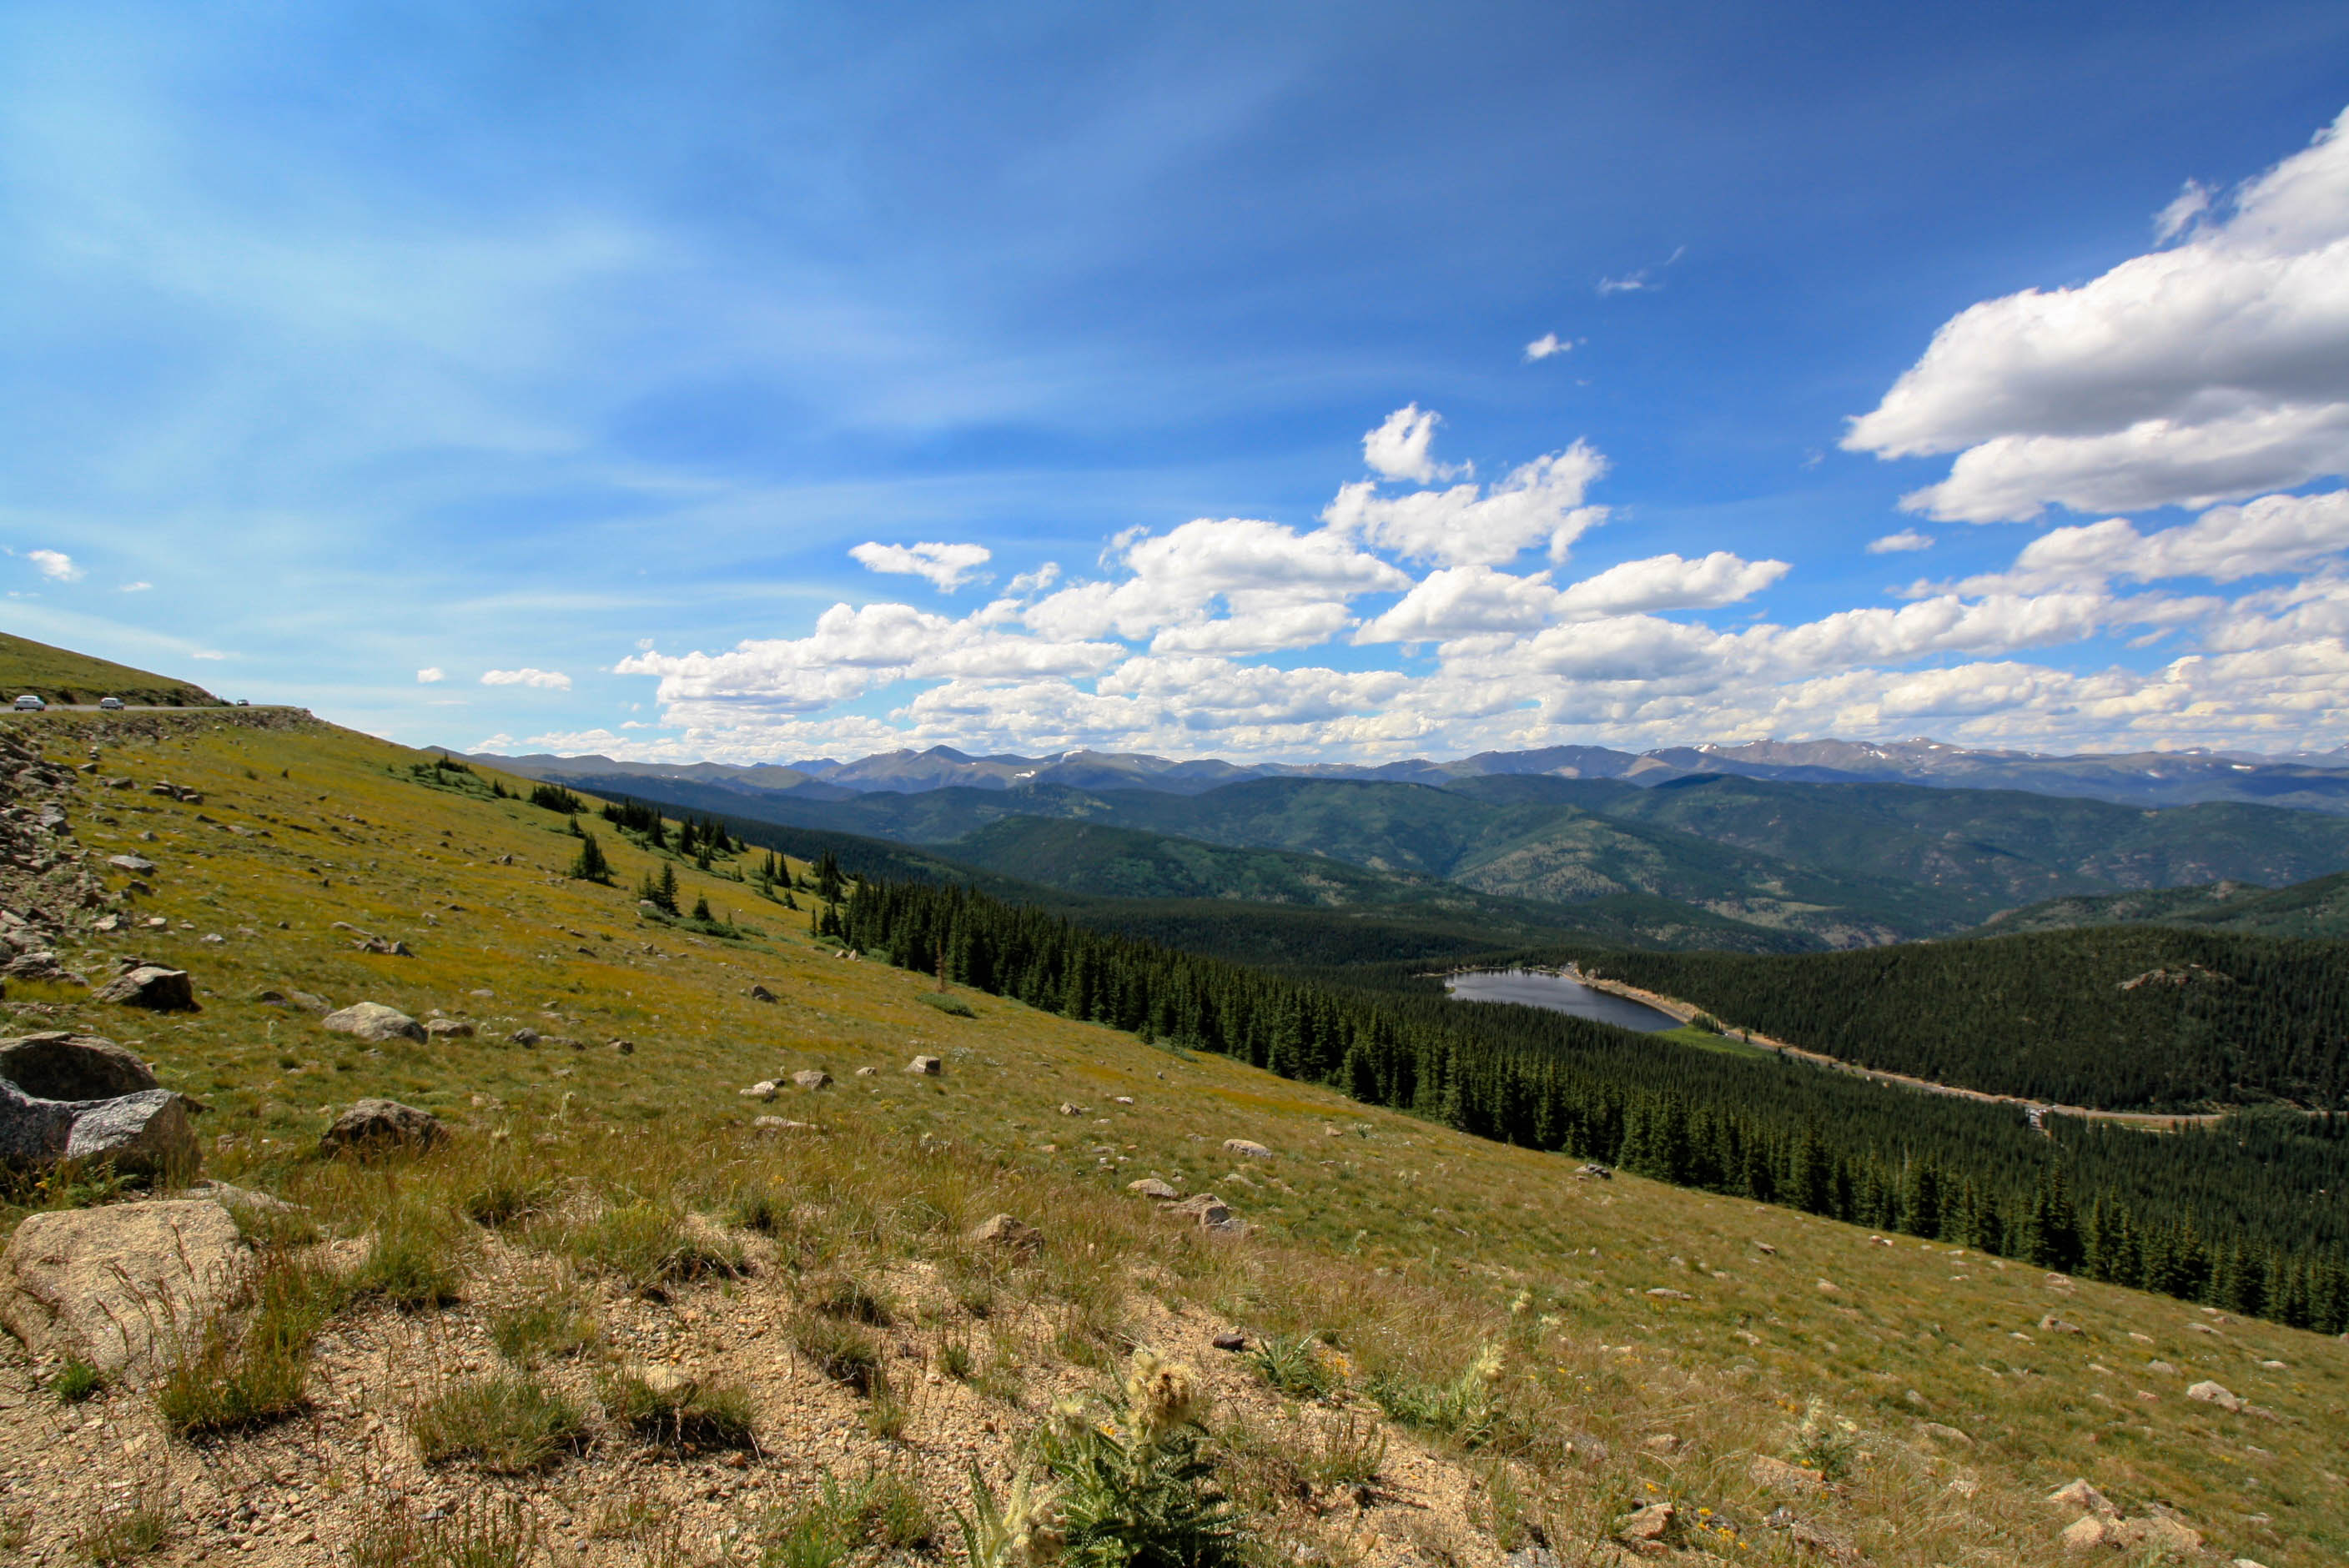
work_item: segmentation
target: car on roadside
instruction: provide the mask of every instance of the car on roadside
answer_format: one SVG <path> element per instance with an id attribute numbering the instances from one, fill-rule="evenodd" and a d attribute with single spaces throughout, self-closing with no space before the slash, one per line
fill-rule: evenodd
<path id="1" fill-rule="evenodd" d="M 97 706 L 102 710 L 110 711 L 121 710 L 124 707 L 124 703 L 119 697 L 109 696 L 101 698 Z"/>
<path id="2" fill-rule="evenodd" d="M 15 699 L 13 706 L 14 711 L 26 712 L 34 712 L 44 711 L 47 706 L 42 697 L 34 694 L 22 694 Z"/>

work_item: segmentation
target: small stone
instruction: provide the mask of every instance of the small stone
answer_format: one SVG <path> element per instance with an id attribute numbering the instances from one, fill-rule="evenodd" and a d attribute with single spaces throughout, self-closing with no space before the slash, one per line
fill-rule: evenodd
<path id="1" fill-rule="evenodd" d="M 245 1276 L 247 1255 L 233 1215 L 220 1203 L 201 1199 L 138 1202 L 31 1214 L 16 1228 L 0 1262 L 0 1321 L 37 1354 L 78 1354 L 104 1371 L 145 1370 L 171 1349 L 170 1324 L 202 1322 L 234 1297 Z"/>
<path id="2" fill-rule="evenodd" d="M 1128 1183 L 1127 1190 L 1145 1198 L 1164 1202 L 1173 1202 L 1180 1199 L 1181 1194 L 1178 1189 L 1158 1178 L 1145 1178 Z"/>
<path id="3" fill-rule="evenodd" d="M 329 1154 L 347 1150 L 363 1154 L 401 1147 L 428 1150 L 444 1135 L 438 1117 L 421 1109 L 384 1099 L 364 1099 L 344 1111 L 320 1138 L 320 1152 Z"/>
<path id="4" fill-rule="evenodd" d="M 1749 1466 L 1749 1476 L 1755 1484 L 1768 1489 L 1809 1493 L 1824 1490 L 1827 1480 L 1822 1471 L 1800 1466 L 1769 1456 L 1754 1456 Z"/>
<path id="5" fill-rule="evenodd" d="M 511 1042 L 527 1048 L 534 1047 L 543 1037 L 538 1031 L 526 1027 L 512 1030 L 508 1037 Z"/>
<path id="6" fill-rule="evenodd" d="M 808 1069 L 793 1073 L 792 1077 L 792 1083 L 802 1090 L 812 1092 L 829 1088 L 833 1081 L 829 1073 L 819 1069 Z"/>
<path id="7" fill-rule="evenodd" d="M 762 1115 L 754 1119 L 753 1127 L 763 1131 L 783 1131 L 817 1130 L 813 1124 L 771 1115 Z"/>
<path id="8" fill-rule="evenodd" d="M 1644 1293 L 1650 1297 L 1667 1300 L 1686 1301 L 1694 1299 L 1691 1294 L 1668 1287 L 1652 1287 Z"/>
<path id="9" fill-rule="evenodd" d="M 780 1091 L 778 1083 L 771 1080 L 763 1080 L 738 1091 L 739 1097 L 772 1100 Z"/>
<path id="10" fill-rule="evenodd" d="M 400 1037 L 420 1042 L 427 1039 L 426 1029 L 413 1018 L 393 1007 L 374 1002 L 361 1002 L 327 1015 L 321 1021 L 321 1026 L 327 1030 L 350 1034 L 362 1040 L 378 1043 Z"/>
<path id="11" fill-rule="evenodd" d="M 1212 1347 L 1218 1350 L 1234 1353 L 1245 1351 L 1247 1346 L 1247 1337 L 1242 1331 L 1227 1329 L 1214 1334 L 1210 1342 Z"/>
<path id="12" fill-rule="evenodd" d="M 1618 1538 L 1638 1546 L 1661 1546 L 1672 1528 L 1676 1515 L 1675 1506 L 1668 1501 L 1651 1504 L 1635 1511 L 1618 1532 Z"/>
<path id="13" fill-rule="evenodd" d="M 1961 1429 L 1944 1424 L 1928 1421 L 1921 1423 L 1919 1429 L 1922 1435 L 1936 1441 L 1950 1442 L 1966 1446 L 1973 1444 L 1971 1437 Z"/>
<path id="14" fill-rule="evenodd" d="M 2047 1501 L 2061 1507 L 2078 1509 L 2092 1514 L 2111 1517 L 2118 1512 L 2101 1492 L 2084 1478 L 2075 1479 L 2049 1495 Z"/>
<path id="15" fill-rule="evenodd" d="M 942 1075 L 943 1064 L 938 1057 L 927 1055 L 917 1055 L 912 1058 L 905 1069 L 906 1073 L 920 1076 L 936 1077 Z"/>
<path id="16" fill-rule="evenodd" d="M 2240 1412 L 2243 1408 L 2243 1401 L 2219 1383 L 2205 1379 L 2189 1387 L 2186 1391 L 2186 1398 L 2199 1401 L 2211 1403 L 2231 1413 Z"/>
<path id="17" fill-rule="evenodd" d="M 1832 1282 L 1823 1278 L 1816 1281 L 1816 1289 L 1822 1294 L 1833 1295 L 1840 1294 L 1840 1287 Z"/>
<path id="18" fill-rule="evenodd" d="M 775 1003 L 779 999 L 776 994 L 762 985 L 754 985 L 750 988 L 749 995 L 751 1000 L 765 1003 Z"/>
<path id="19" fill-rule="evenodd" d="M 428 1038 L 469 1038 L 475 1037 L 476 1029 L 474 1024 L 463 1020 L 445 1018 L 434 1018 L 426 1022 L 425 1028 Z"/>
<path id="20" fill-rule="evenodd" d="M 92 993 L 91 1000 L 139 1007 L 153 1011 L 199 1011 L 188 972 L 150 965 L 141 965 L 129 970 Z"/>
<path id="21" fill-rule="evenodd" d="M 2045 1315 L 2039 1321 L 2038 1326 L 2042 1330 L 2057 1333 L 2077 1335 L 2085 1332 L 2077 1326 L 2070 1323 L 2051 1313 Z"/>
<path id="22" fill-rule="evenodd" d="M 142 875 L 154 872 L 158 868 L 155 862 L 140 856 L 129 854 L 119 854 L 109 857 L 107 863 L 115 868 L 132 874 Z"/>
<path id="23" fill-rule="evenodd" d="M 607 1042 L 606 1048 L 614 1053 L 624 1056 L 633 1055 L 636 1047 L 632 1041 L 623 1038 L 618 1038 Z"/>
<path id="24" fill-rule="evenodd" d="M 1243 1139 L 1232 1138 L 1225 1140 L 1223 1147 L 1226 1151 L 1249 1159 L 1273 1159 L 1273 1151 L 1262 1144 Z"/>
<path id="25" fill-rule="evenodd" d="M 1187 1222 L 1205 1228 L 1216 1227 L 1231 1222 L 1233 1218 L 1230 1209 L 1213 1194 L 1198 1194 L 1180 1202 L 1164 1204 L 1159 1211 L 1161 1216 L 1181 1222 Z"/>
<path id="26" fill-rule="evenodd" d="M 980 1222 L 968 1233 L 967 1240 L 975 1244 L 1002 1247 L 1029 1252 L 1040 1246 L 1043 1239 L 1041 1232 L 1007 1213 L 998 1213 Z"/>
<path id="27" fill-rule="evenodd" d="M 1059 1114 L 1068 1117 L 1074 1117 L 1083 1114 L 1082 1109 L 1070 1102 L 1064 1101 L 1060 1103 L 1057 1109 Z"/>

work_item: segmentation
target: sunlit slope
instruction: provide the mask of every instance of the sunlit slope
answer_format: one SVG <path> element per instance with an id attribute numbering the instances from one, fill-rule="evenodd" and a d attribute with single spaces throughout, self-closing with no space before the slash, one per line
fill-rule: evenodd
<path id="1" fill-rule="evenodd" d="M 1444 1367 L 1487 1338 L 1510 1346 L 1509 1376 L 1542 1386 L 1572 1427 L 1601 1439 L 1604 1483 L 1749 1497 L 1748 1456 L 1775 1447 L 1811 1400 L 1857 1423 L 1870 1453 L 1842 1496 L 1812 1505 L 1876 1563 L 2052 1562 L 2064 1515 L 2038 1496 L 2079 1474 L 2131 1505 L 2177 1508 L 2222 1549 L 2281 1568 L 2349 1555 L 2349 1497 L 2334 1439 L 2349 1412 L 2349 1346 L 1905 1239 L 1889 1246 L 1837 1223 L 1626 1178 L 1581 1182 L 1565 1160 L 1489 1144 L 1212 1057 L 1182 1056 L 995 998 L 957 992 L 969 1019 L 924 1005 L 925 978 L 840 957 L 746 885 L 669 860 L 687 909 L 699 897 L 760 934 L 733 943 L 642 923 L 632 890 L 656 860 L 590 820 L 618 874 L 611 888 L 564 878 L 577 845 L 558 814 L 413 774 L 423 756 L 330 728 L 177 727 L 160 741 L 121 742 L 99 721 L 49 715 L 37 731 L 67 762 L 98 742 L 102 771 L 191 787 L 202 803 L 88 789 L 75 820 L 86 846 L 156 861 L 138 909 L 170 924 L 92 941 L 86 971 L 131 953 L 192 970 L 205 1011 L 181 1020 L 97 1009 L 67 997 L 16 1015 L 19 1028 L 79 1026 L 138 1041 L 166 1079 L 212 1105 L 202 1124 L 215 1167 L 264 1181 L 312 1143 L 333 1108 L 378 1093 L 435 1108 L 469 1136 L 563 1120 L 720 1142 L 762 1112 L 812 1122 L 829 1138 L 897 1148 L 924 1134 L 991 1153 L 1041 1191 L 1115 1193 L 1143 1174 L 1218 1192 L 1252 1225 L 1259 1283 L 1225 1310 L 1277 1318 L 1309 1277 L 1373 1305 L 1424 1289 L 1433 1306 L 1363 1355 Z M 367 1047 L 259 996 L 295 991 L 471 1019 L 476 1037 Z M 838 1082 L 771 1106 L 738 1097 L 747 1083 L 818 1067 Z M 2206 1377 L 2276 1413 L 2270 1423 L 2184 1398 Z M 407 943 L 414 956 L 364 954 L 339 923 Z M 897 1069 L 916 1050 L 947 1057 L 942 1079 L 912 1078 Z M 1221 1146 L 1235 1136 L 1268 1145 L 1271 1161 L 1238 1161 Z M 504 1037 L 523 1026 L 549 1037 L 527 1049 Z M 1924 1420 L 1967 1434 L 1935 1446 Z M 1688 1446 L 1645 1449 L 1662 1432 Z M 2082 1332 L 2042 1328 L 2051 1313 Z"/>
<path id="2" fill-rule="evenodd" d="M 5 633 L 0 633 L 0 704 L 29 692 L 51 702 L 94 703 L 108 695 L 132 704 L 167 706 L 213 706 L 221 700 L 195 684 L 114 663 Z"/>

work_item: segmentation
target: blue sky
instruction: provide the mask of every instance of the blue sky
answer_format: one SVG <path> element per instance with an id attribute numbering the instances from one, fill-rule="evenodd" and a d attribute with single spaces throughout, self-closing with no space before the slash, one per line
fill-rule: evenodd
<path id="1" fill-rule="evenodd" d="M 2051 747 L 2215 744 L 2282 751 L 2348 743 L 2349 139 L 2318 139 L 2349 106 L 2349 14 L 2341 7 L 1414 6 L 109 5 L 0 5 L 0 567 L 8 627 L 413 742 L 767 761 L 916 745 L 1360 758 L 1595 739 L 1631 745 L 1835 734 Z"/>

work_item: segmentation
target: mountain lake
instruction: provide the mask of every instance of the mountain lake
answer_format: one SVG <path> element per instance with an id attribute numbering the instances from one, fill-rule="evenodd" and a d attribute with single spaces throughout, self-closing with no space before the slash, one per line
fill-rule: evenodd
<path id="1" fill-rule="evenodd" d="M 1551 973 L 1514 969 L 1461 974 L 1446 978 L 1446 992 L 1454 1000 L 1477 1002 L 1512 1003 L 1555 1010 L 1640 1032 L 1661 1032 L 1680 1027 L 1680 1021 L 1654 1008 Z"/>

